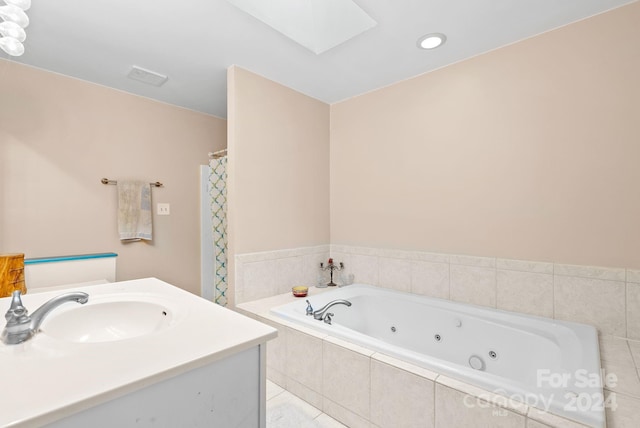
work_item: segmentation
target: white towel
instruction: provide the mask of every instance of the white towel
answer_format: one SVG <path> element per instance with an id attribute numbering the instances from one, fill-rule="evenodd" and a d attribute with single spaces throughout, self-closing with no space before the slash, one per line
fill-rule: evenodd
<path id="1" fill-rule="evenodd" d="M 149 182 L 137 181 L 126 181 L 118 180 L 118 230 L 121 241 L 127 241 L 152 240 L 152 231 L 151 188 Z"/>

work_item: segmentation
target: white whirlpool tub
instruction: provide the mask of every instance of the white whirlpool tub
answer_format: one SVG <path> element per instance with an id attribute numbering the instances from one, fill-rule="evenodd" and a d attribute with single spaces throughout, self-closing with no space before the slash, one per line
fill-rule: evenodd
<path id="1" fill-rule="evenodd" d="M 597 330 L 586 325 L 543 318 L 431 298 L 360 284 L 356 284 L 308 297 L 315 310 L 336 299 L 345 299 L 351 302 L 351 306 L 335 305 L 328 312 L 334 313 L 331 326 L 305 314 L 306 305 L 305 299 L 270 309 L 275 315 L 442 374 L 447 375 L 509 398 L 594 427 L 605 427 L 605 418 Z"/>

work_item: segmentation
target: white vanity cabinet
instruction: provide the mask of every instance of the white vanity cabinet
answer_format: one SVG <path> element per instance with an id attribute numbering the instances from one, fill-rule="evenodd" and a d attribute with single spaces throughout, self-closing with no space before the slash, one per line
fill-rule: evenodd
<path id="1" fill-rule="evenodd" d="M 54 309 L 42 323 L 40 332 L 31 339 L 18 345 L 0 344 L 0 427 L 99 428 L 153 427 L 158 428 L 264 428 L 266 424 L 266 342 L 278 334 L 274 328 L 214 304 L 155 278 L 78 287 L 66 290 L 27 294 L 21 300 L 30 313 L 52 298 L 66 291 L 82 291 L 89 294 L 89 301 L 84 305 L 69 303 Z M 10 298 L 1 298 L 0 311 L 8 310 Z M 162 314 L 162 322 L 156 326 L 157 310 Z M 122 336 L 110 334 L 119 329 Z M 155 308 L 147 314 L 144 308 Z"/>
<path id="2" fill-rule="evenodd" d="M 265 416 L 261 396 L 262 387 L 260 361 L 260 345 L 203 367 L 191 370 L 185 373 L 80 412 L 46 426 L 48 428 L 139 428 L 188 428 L 192 427 L 247 428 L 265 427 Z"/>

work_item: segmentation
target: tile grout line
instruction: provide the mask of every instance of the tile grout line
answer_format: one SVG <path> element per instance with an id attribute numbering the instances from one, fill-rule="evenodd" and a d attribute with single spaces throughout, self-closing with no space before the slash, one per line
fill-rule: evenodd
<path id="1" fill-rule="evenodd" d="M 629 338 L 629 332 L 628 327 L 629 329 L 628 316 L 627 304 L 628 298 L 628 282 L 626 282 L 626 268 L 625 271 L 624 293 L 624 320 L 625 326 L 624 330 L 625 334 L 625 338 Z M 635 365 L 635 359 L 633 359 L 633 353 L 631 353 L 632 355 L 632 359 Z M 627 340 L 627 347 L 628 345 L 630 352 L 631 350 Z"/>
<path id="2" fill-rule="evenodd" d="M 556 319 L 556 307 L 555 303 L 556 303 L 555 297 L 556 291 L 555 270 L 555 263 L 553 263 L 552 266 L 552 273 L 551 271 L 552 279 L 552 309 L 553 319 Z"/>

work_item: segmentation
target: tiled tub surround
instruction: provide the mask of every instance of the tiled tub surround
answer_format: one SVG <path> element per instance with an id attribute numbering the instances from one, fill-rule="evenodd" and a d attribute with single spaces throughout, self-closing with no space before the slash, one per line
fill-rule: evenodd
<path id="1" fill-rule="evenodd" d="M 593 325 L 603 334 L 640 340 L 640 270 L 617 268 L 595 267 L 517 260 L 359 247 L 332 244 L 330 250 L 331 257 L 337 262 L 344 262 L 346 272 L 354 274 L 356 282 L 365 283 L 428 296 L 512 311 Z"/>
<path id="2" fill-rule="evenodd" d="M 294 285 L 316 285 L 320 262 L 326 262 L 330 255 L 337 263 L 345 262 L 345 274 L 354 274 L 355 281 L 417 294 L 528 314 L 594 325 L 600 333 L 640 340 L 640 269 L 593 267 L 518 260 L 348 246 L 333 244 L 274 251 L 235 255 L 235 296 L 238 304 L 287 292 Z"/>
<path id="3" fill-rule="evenodd" d="M 280 319 L 270 313 L 270 308 L 296 300 L 289 293 L 238 305 L 238 310 L 278 329 L 278 338 L 269 342 L 267 349 L 267 374 L 269 379 L 351 428 L 452 427 L 508 427 L 529 428 L 552 427 L 583 427 L 578 423 L 509 400 L 504 397 L 391 357 Z M 618 382 L 605 388 L 607 398 L 615 393 L 616 411 L 607 408 L 607 428 L 635 428 L 640 417 L 640 342 L 602 334 L 600 339 L 602 366 L 618 376 Z M 324 291 L 315 288 L 310 291 L 312 296 Z"/>
<path id="4" fill-rule="evenodd" d="M 587 325 L 554 320 L 458 303 L 361 284 L 354 284 L 347 287 L 334 289 L 321 295 L 308 297 L 314 308 L 320 308 L 334 300 L 343 299 L 353 303 L 350 307 L 339 305 L 332 307 L 333 324 L 329 325 L 306 315 L 306 302 L 298 301 L 270 309 L 275 315 L 318 331 L 402 360 L 490 391 L 503 391 L 503 395 L 527 398 L 530 404 L 549 409 L 552 413 L 596 427 L 604 427 L 604 411 L 592 408 L 571 410 L 565 409 L 575 398 L 564 396 L 567 390 L 591 400 L 603 400 L 601 383 L 583 385 L 575 376 L 581 371 L 597 376 L 600 371 L 597 331 L 592 327 Z M 546 381 L 538 382 L 540 368 L 556 375 L 566 374 L 570 377 L 563 389 Z M 471 362 L 483 367 L 481 371 L 471 367 Z"/>
<path id="5" fill-rule="evenodd" d="M 235 292 L 236 304 L 276 295 L 290 291 L 291 287 L 298 285 L 314 286 L 317 282 L 320 262 L 326 262 L 329 257 L 329 245 L 316 246 L 264 252 L 239 254 L 235 256 Z"/>

